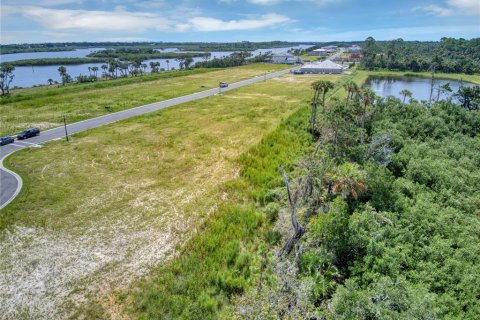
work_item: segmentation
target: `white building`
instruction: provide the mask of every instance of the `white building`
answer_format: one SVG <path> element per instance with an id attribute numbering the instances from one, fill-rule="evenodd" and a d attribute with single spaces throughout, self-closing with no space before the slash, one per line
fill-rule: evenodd
<path id="1" fill-rule="evenodd" d="M 318 49 L 316 49 L 310 52 L 310 55 L 315 56 L 322 56 L 327 55 L 332 51 L 322 48 Z"/>
<path id="2" fill-rule="evenodd" d="M 329 46 L 321 47 L 324 49 L 332 51 L 330 52 L 335 52 L 337 50 L 338 46 L 335 46 L 331 45 Z"/>
<path id="3" fill-rule="evenodd" d="M 297 56 L 287 53 L 282 53 L 278 54 L 273 54 L 267 61 L 267 62 L 279 64 L 293 64 L 302 63 L 303 61 Z"/>
<path id="4" fill-rule="evenodd" d="M 361 47 L 357 45 L 352 45 L 354 46 L 350 46 L 348 49 L 348 52 L 351 53 L 361 53 Z"/>
<path id="5" fill-rule="evenodd" d="M 343 67 L 329 60 L 326 60 L 319 63 L 315 63 L 307 64 L 301 67 L 300 71 L 304 73 L 321 74 L 341 74 L 343 71 Z"/>

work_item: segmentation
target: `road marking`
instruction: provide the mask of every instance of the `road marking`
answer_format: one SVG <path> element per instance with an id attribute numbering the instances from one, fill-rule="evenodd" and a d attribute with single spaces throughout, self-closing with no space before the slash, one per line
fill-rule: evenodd
<path id="1" fill-rule="evenodd" d="M 24 148 L 28 147 L 29 146 L 20 145 L 12 143 L 12 144 L 10 145 L 19 147 Z"/>
<path id="2" fill-rule="evenodd" d="M 33 147 L 37 147 L 39 148 L 43 146 L 33 143 L 21 141 L 17 141 L 17 143 L 24 143 L 28 145 L 26 146 L 22 146 L 24 147 L 29 147 L 29 146 Z M 14 145 L 16 145 L 15 143 Z M 19 145 L 21 146 L 23 145 Z"/>

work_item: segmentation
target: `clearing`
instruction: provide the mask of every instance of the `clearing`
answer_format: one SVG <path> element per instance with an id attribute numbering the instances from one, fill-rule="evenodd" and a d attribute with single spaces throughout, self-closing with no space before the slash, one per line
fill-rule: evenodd
<path id="1" fill-rule="evenodd" d="M 229 195 L 220 186 L 238 175 L 239 166 L 236 159 L 275 127 L 285 118 L 309 102 L 311 96 L 310 83 L 317 78 L 337 80 L 344 76 L 288 75 L 232 91 L 220 96 L 215 96 L 126 120 L 75 135 L 71 142 L 57 141 L 46 144 L 44 148 L 24 149 L 8 158 L 6 165 L 21 175 L 25 182 L 24 189 L 14 202 L 2 211 L 0 225 L 3 230 L 0 246 L 0 313 L 12 318 L 48 318 L 67 316 L 81 304 L 93 298 L 126 286 L 132 279 L 148 272 L 149 268 L 174 254 L 177 246 L 182 244 L 195 232 L 203 219 L 216 209 Z M 127 95 L 124 88 L 110 88 L 89 94 L 90 99 L 129 99 L 128 103 L 142 99 L 142 87 L 131 90 L 132 98 Z M 191 81 L 217 83 L 220 77 L 212 79 L 209 75 L 216 72 L 190 77 Z M 91 104 L 87 98 L 83 101 L 78 97 L 78 104 L 88 109 Z M 181 79 L 170 79 L 172 87 Z M 150 86 L 151 97 L 155 96 L 154 89 Z"/>

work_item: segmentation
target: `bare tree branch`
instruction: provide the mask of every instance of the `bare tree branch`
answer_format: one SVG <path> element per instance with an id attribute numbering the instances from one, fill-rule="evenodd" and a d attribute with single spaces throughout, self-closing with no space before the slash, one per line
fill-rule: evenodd
<path id="1" fill-rule="evenodd" d="M 284 253 L 289 254 L 292 250 L 297 240 L 302 236 L 305 231 L 298 221 L 296 213 L 296 207 L 295 203 L 292 198 L 288 180 L 282 165 L 280 165 L 280 169 L 282 177 L 287 189 L 287 193 L 288 199 L 291 209 L 291 219 L 294 230 L 294 234 L 292 236 L 283 247 L 278 254 L 280 258 Z"/>

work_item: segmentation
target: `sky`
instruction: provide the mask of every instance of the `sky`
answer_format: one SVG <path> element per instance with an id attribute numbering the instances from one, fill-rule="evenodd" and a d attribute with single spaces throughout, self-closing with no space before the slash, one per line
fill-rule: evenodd
<path id="1" fill-rule="evenodd" d="M 199 41 L 216 42 L 253 41 L 271 41 L 276 40 L 302 42 L 350 41 L 361 40 L 371 36 L 378 40 L 389 40 L 399 38 L 406 40 L 438 40 L 442 37 L 469 38 L 480 37 L 480 0 L 304 0 L 219 0 L 203 1 L 179 0 L 175 1 L 159 0 L 1 0 L 1 44 L 20 43 L 97 41 Z"/>

